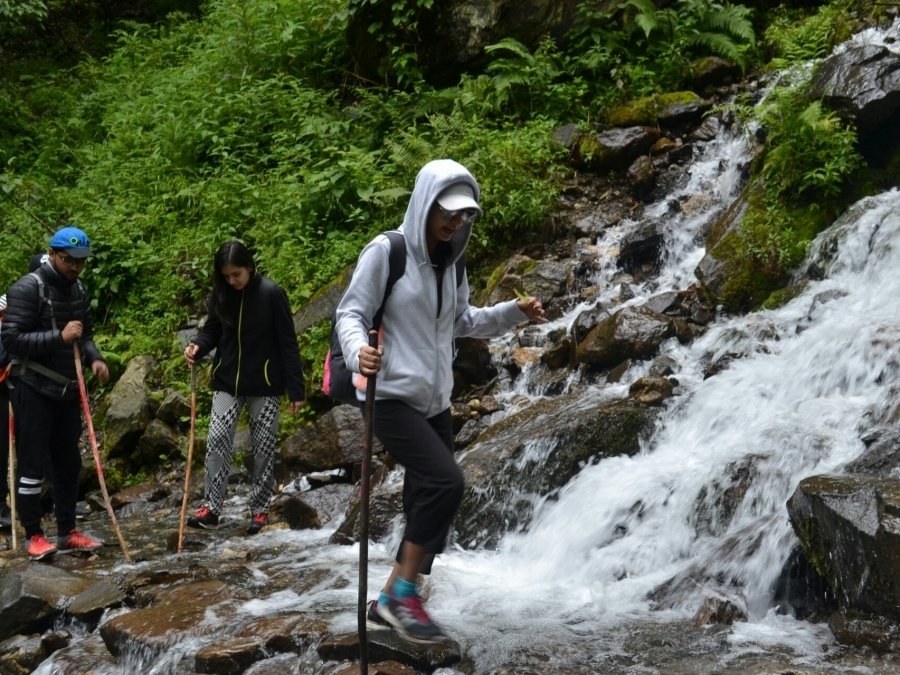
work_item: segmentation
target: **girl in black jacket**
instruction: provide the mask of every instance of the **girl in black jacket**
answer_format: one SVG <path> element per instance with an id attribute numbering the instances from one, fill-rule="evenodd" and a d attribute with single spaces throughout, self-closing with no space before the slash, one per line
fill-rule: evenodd
<path id="1" fill-rule="evenodd" d="M 214 349 L 212 387 L 214 391 L 207 447 L 204 503 L 188 521 L 190 527 L 217 529 L 226 493 L 236 424 L 241 408 L 246 404 L 250 417 L 250 429 L 254 455 L 253 468 L 253 484 L 248 505 L 252 516 L 247 534 L 256 534 L 267 522 L 269 504 L 274 488 L 274 468 L 280 411 L 280 396 L 288 391 L 292 412 L 297 412 L 304 403 L 305 389 L 297 341 L 286 293 L 274 282 L 257 273 L 253 256 L 244 244 L 238 241 L 229 241 L 219 247 L 214 259 L 213 289 L 208 302 L 208 315 L 202 329 L 185 348 L 184 356 L 191 365 Z"/>

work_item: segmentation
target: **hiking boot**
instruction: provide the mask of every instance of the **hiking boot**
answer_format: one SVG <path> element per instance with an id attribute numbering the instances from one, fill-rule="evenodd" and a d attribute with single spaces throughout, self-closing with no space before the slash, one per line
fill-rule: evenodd
<path id="1" fill-rule="evenodd" d="M 392 628 L 391 624 L 379 615 L 377 608 L 377 599 L 370 601 L 366 615 L 366 624 L 368 628 L 374 630 L 387 628 L 388 629 Z"/>
<path id="2" fill-rule="evenodd" d="M 249 526 L 247 530 L 247 535 L 256 535 L 267 523 L 268 513 L 259 513 L 253 515 Z"/>
<path id="3" fill-rule="evenodd" d="M 217 529 L 219 525 L 219 516 L 205 505 L 198 509 L 195 515 L 188 518 L 187 525 L 194 528 Z"/>
<path id="4" fill-rule="evenodd" d="M 25 549 L 30 558 L 34 560 L 40 560 L 57 552 L 57 548 L 47 540 L 43 533 L 39 533 L 32 536 L 26 540 Z"/>
<path id="5" fill-rule="evenodd" d="M 0 503 L 0 529 L 10 529 L 12 526 L 11 513 L 10 509 L 8 505 L 4 503 Z"/>
<path id="6" fill-rule="evenodd" d="M 418 595 L 413 595 L 400 600 L 391 596 L 386 606 L 376 604 L 376 611 L 384 619 L 403 637 L 412 642 L 427 644 L 440 641 L 444 636 L 441 630 L 431 619 L 425 610 Z"/>
<path id="7" fill-rule="evenodd" d="M 90 536 L 84 534 L 73 528 L 67 535 L 58 537 L 57 542 L 59 552 L 80 551 L 90 552 L 102 548 L 105 544 L 101 541 Z"/>

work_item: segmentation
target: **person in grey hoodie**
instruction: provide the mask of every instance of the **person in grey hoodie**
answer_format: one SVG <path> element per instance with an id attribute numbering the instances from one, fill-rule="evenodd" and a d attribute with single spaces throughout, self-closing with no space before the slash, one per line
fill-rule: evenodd
<path id="1" fill-rule="evenodd" d="M 406 245 L 406 271 L 396 282 L 383 310 L 379 348 L 369 347 L 367 333 L 383 297 L 388 277 L 390 240 L 380 234 L 363 249 L 349 285 L 336 311 L 336 329 L 348 367 L 362 376 L 377 376 L 373 431 L 390 455 L 404 467 L 403 509 L 407 521 L 395 565 L 378 599 L 371 602 L 366 616 L 370 624 L 390 625 L 411 642 L 432 643 L 444 637 L 423 607 L 416 586 L 419 574 L 429 574 L 434 556 L 441 552 L 463 495 L 463 475 L 453 456 L 453 436 L 450 410 L 456 337 L 490 338 L 501 335 L 525 320 L 545 321 L 543 307 L 537 298 L 504 301 L 486 309 L 470 306 L 467 279 L 456 280 L 456 262 L 464 253 L 476 218 L 481 215 L 479 184 L 465 167 L 453 160 L 441 159 L 429 162 L 419 171 L 400 230 Z M 363 386 L 357 396 L 364 400 Z"/>

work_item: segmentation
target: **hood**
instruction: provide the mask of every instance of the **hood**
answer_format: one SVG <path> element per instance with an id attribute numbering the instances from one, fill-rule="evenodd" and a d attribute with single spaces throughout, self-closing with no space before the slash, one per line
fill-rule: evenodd
<path id="1" fill-rule="evenodd" d="M 430 161 L 419 171 L 403 222 L 400 228 L 407 240 L 415 257 L 417 265 L 430 264 L 426 241 L 426 229 L 428 213 L 437 196 L 447 187 L 456 183 L 465 183 L 472 187 L 475 199 L 480 202 L 480 188 L 473 176 L 464 166 L 453 160 L 447 159 Z M 452 265 L 458 259 L 465 249 L 472 231 L 472 225 L 464 225 L 455 234 L 450 243 L 452 252 L 448 265 Z"/>

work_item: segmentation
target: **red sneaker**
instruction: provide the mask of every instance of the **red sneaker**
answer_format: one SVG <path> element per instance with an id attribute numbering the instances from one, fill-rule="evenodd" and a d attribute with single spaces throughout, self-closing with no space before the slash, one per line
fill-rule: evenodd
<path id="1" fill-rule="evenodd" d="M 25 547 L 27 554 L 34 560 L 40 560 L 57 552 L 57 547 L 47 540 L 43 533 L 38 533 L 27 539 Z"/>
<path id="2" fill-rule="evenodd" d="M 57 544 L 59 552 L 78 551 L 93 551 L 102 548 L 105 544 L 101 541 L 80 532 L 73 528 L 68 534 L 57 539 Z"/>
<path id="3" fill-rule="evenodd" d="M 264 512 L 263 513 L 253 514 L 250 524 L 247 530 L 247 535 L 256 535 L 267 523 L 268 514 Z"/>
<path id="4" fill-rule="evenodd" d="M 188 518 L 187 525 L 194 528 L 213 529 L 217 529 L 219 525 L 219 516 L 212 511 L 208 506 L 204 505 L 197 510 L 195 515 Z"/>

